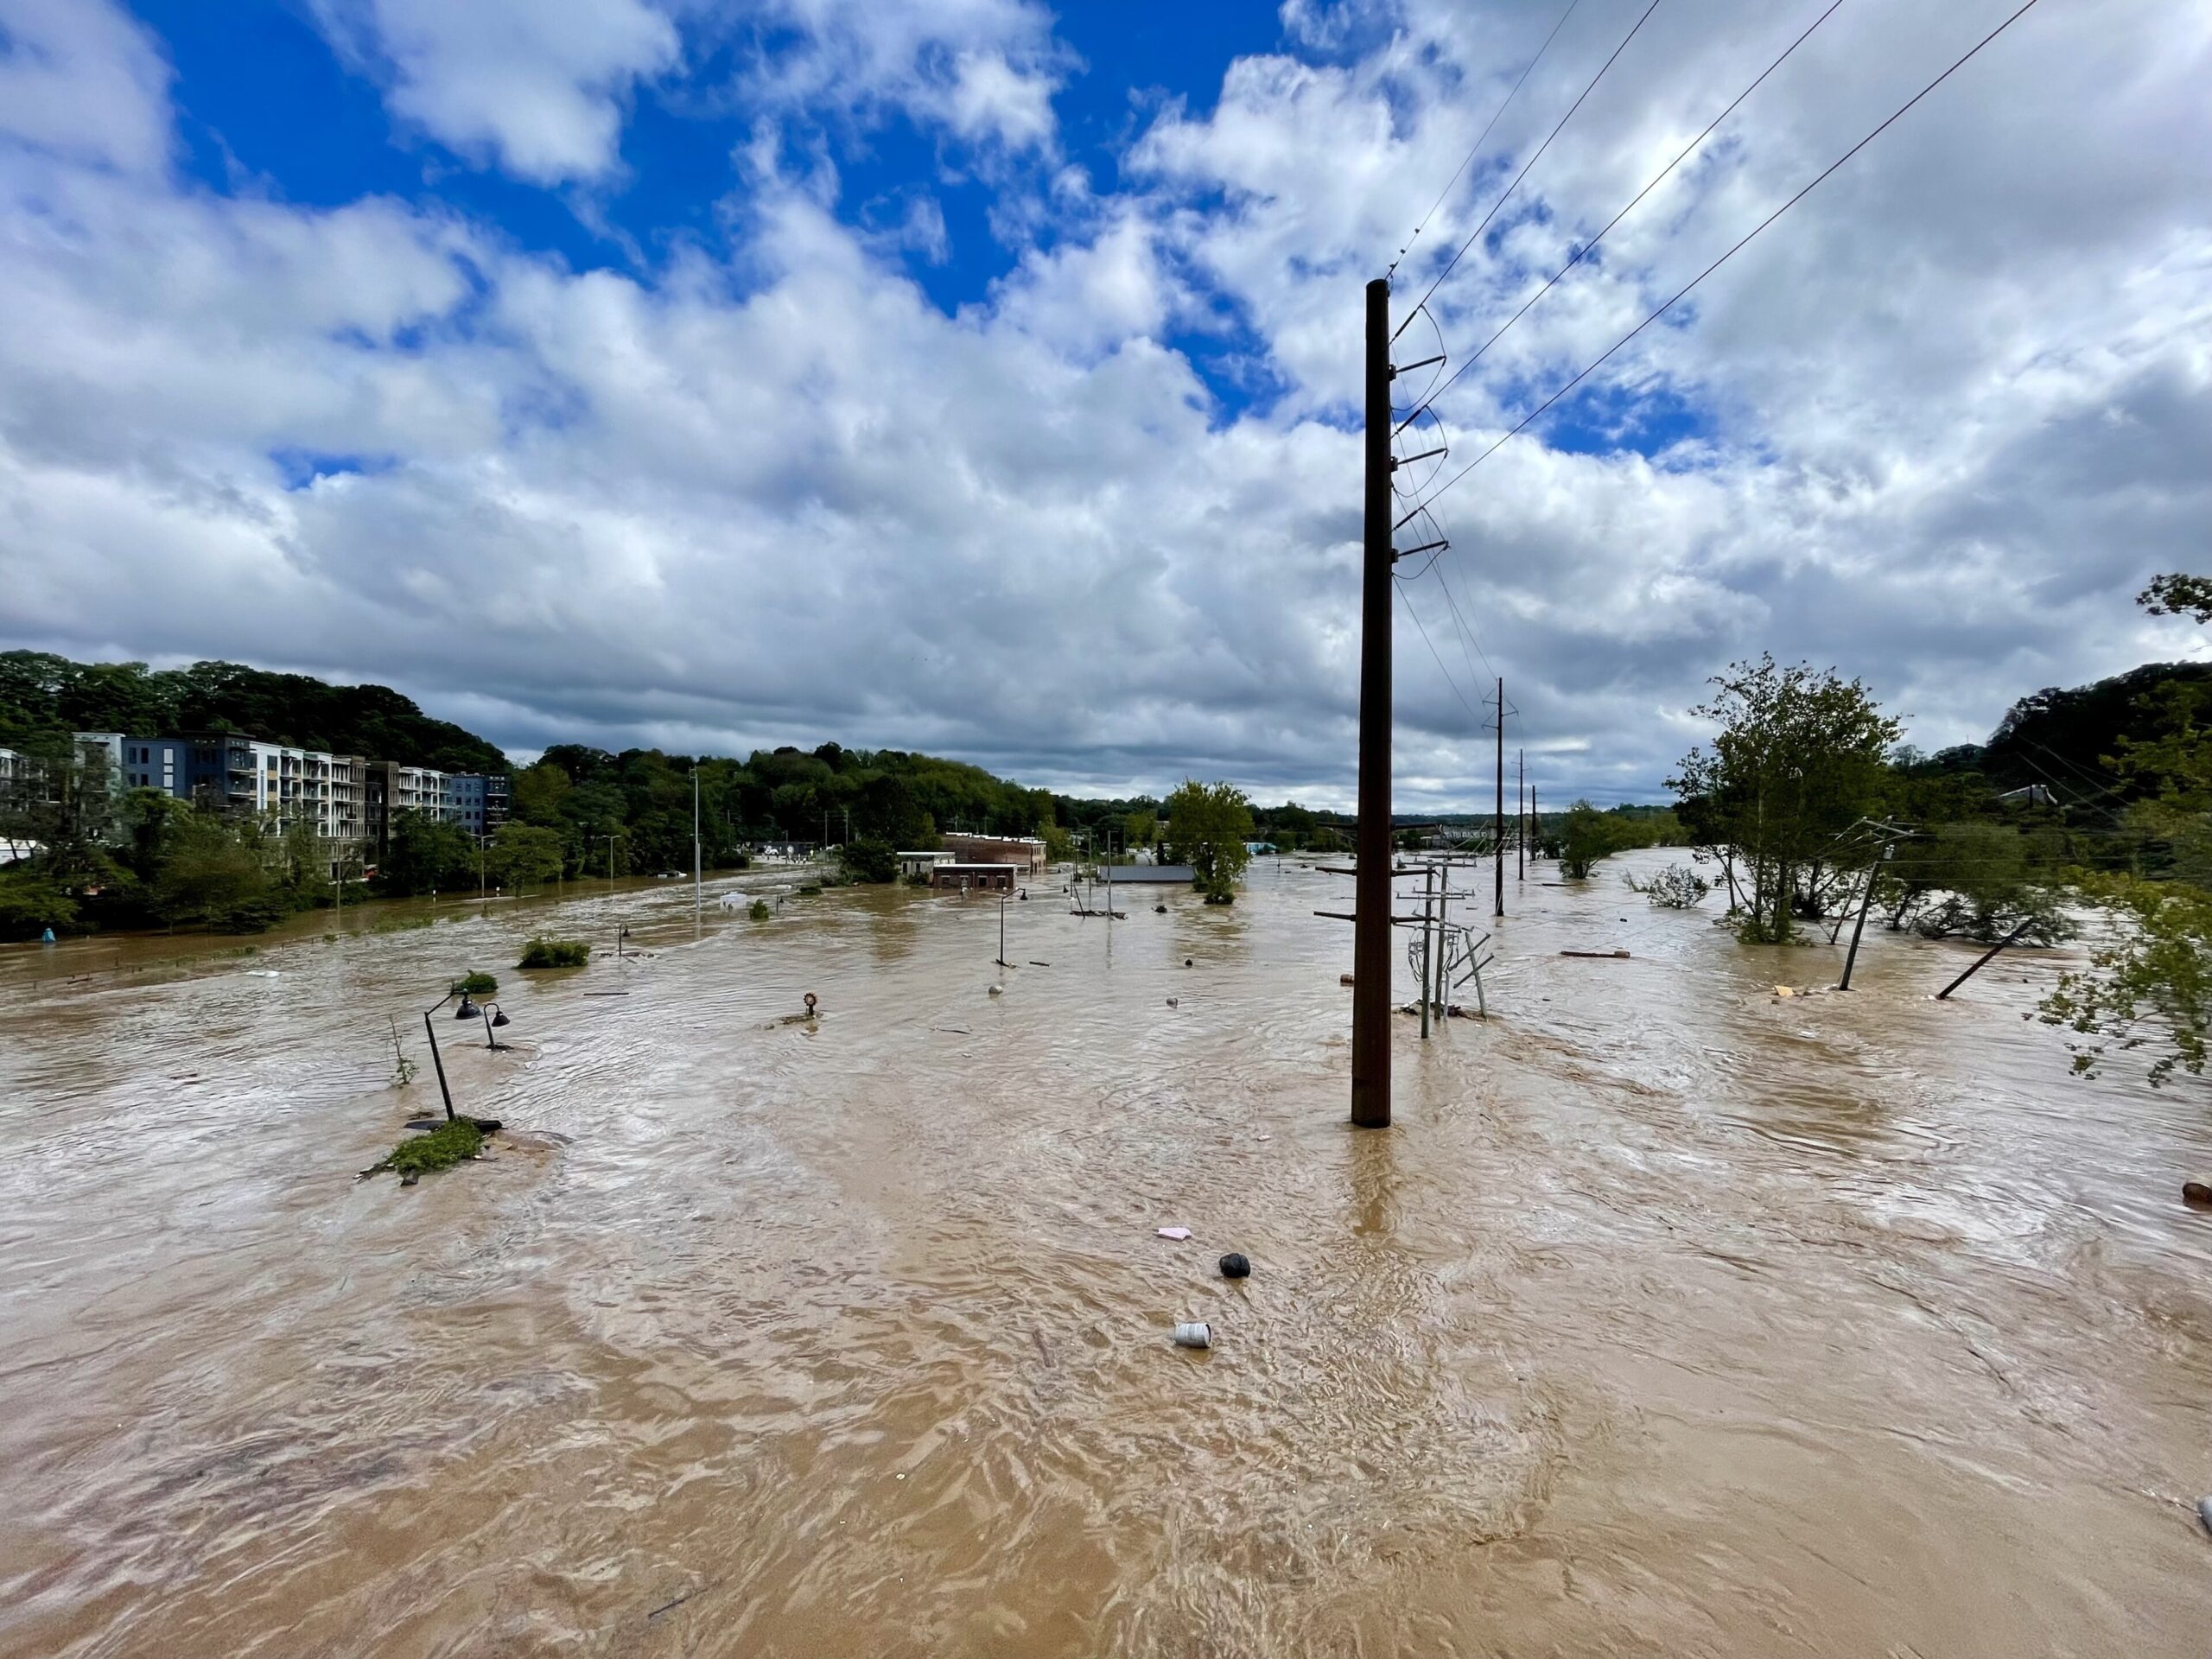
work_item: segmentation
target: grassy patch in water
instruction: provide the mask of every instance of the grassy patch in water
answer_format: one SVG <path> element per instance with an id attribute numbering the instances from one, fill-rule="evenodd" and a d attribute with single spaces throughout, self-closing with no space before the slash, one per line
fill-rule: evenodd
<path id="1" fill-rule="evenodd" d="M 477 1156 L 484 1142 L 483 1132 L 473 1119 L 462 1116 L 440 1125 L 433 1130 L 404 1139 L 369 1173 L 389 1170 L 404 1177 L 446 1167 Z"/>
<path id="2" fill-rule="evenodd" d="M 817 896 L 823 892 L 823 885 L 817 882 L 801 885 L 797 890 L 798 896 Z"/>
<path id="3" fill-rule="evenodd" d="M 579 967 L 588 963 L 592 948 L 587 941 L 553 939 L 539 936 L 529 939 L 518 967 L 525 969 Z"/>
<path id="4" fill-rule="evenodd" d="M 498 991 L 498 982 L 495 976 L 479 970 L 473 970 L 452 983 L 451 993 L 473 996 L 490 995 Z"/>
<path id="5" fill-rule="evenodd" d="M 770 918 L 772 912 L 770 907 L 763 899 L 756 899 L 753 900 L 748 908 L 748 917 L 755 922 L 765 921 Z"/>

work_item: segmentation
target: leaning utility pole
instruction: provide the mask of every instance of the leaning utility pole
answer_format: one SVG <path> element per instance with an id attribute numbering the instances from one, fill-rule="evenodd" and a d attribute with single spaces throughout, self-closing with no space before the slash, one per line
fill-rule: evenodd
<path id="1" fill-rule="evenodd" d="M 1392 877 L 1391 866 L 1392 583 L 1392 437 L 1389 292 L 1388 279 L 1375 279 L 1365 289 L 1365 445 L 1355 921 L 1351 1122 L 1357 1127 L 1386 1128 L 1391 1123 L 1390 1031 Z"/>
<path id="2" fill-rule="evenodd" d="M 1503 918 L 1503 726 L 1505 712 L 1502 676 L 1497 682 L 1497 696 L 1496 767 L 1496 793 L 1494 805 L 1495 880 L 1495 918 Z"/>
<path id="3" fill-rule="evenodd" d="M 1516 749 L 1516 882 L 1525 882 L 1525 849 L 1528 828 L 1527 791 L 1525 777 L 1525 749 Z"/>

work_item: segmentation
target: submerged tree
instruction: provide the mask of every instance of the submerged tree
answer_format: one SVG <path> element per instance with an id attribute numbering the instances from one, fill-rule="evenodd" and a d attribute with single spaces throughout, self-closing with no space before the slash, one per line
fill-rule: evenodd
<path id="1" fill-rule="evenodd" d="M 2075 929 L 2063 910 L 2060 882 L 2044 849 L 2035 837 L 2008 823 L 1968 822 L 1940 823 L 1897 842 L 1878 868 L 1874 899 L 1887 909 L 1891 931 L 1909 929 L 1928 938 L 1957 937 L 1987 944 L 2018 934 L 2021 943 L 2049 946 L 2071 937 Z"/>
<path id="2" fill-rule="evenodd" d="M 2160 717 L 2158 734 L 2144 741 L 2123 740 L 2113 769 L 2156 791 L 2128 812 L 2129 826 L 2165 849 L 2157 873 L 2084 873 L 2078 877 L 2080 897 L 2103 908 L 2113 921 L 2112 931 L 2093 945 L 2086 968 L 2067 973 L 2039 1007 L 2042 1020 L 2069 1028 L 2082 1039 L 2071 1044 L 2076 1072 L 2093 1074 L 2113 1050 L 2149 1050 L 2148 1081 L 2163 1084 L 2176 1068 L 2201 1076 L 2212 1039 L 2212 728 L 2204 725 L 2202 688 L 2169 685 L 2138 704 Z M 2154 614 L 2189 614 L 2212 623 L 2212 578 L 2170 574 L 2156 578 L 2138 599 Z"/>
<path id="3" fill-rule="evenodd" d="M 1578 799 L 1567 810 L 1554 854 L 1561 877 L 1573 880 L 1586 879 L 1597 862 L 1618 850 L 1620 843 L 1612 821 L 1586 799 Z"/>
<path id="4" fill-rule="evenodd" d="M 1808 909 L 1818 914 L 1838 837 L 1874 807 L 1885 776 L 1885 758 L 1900 734 L 1897 721 L 1880 712 L 1864 683 L 1802 664 L 1783 669 L 1764 653 L 1757 662 L 1738 663 L 1712 680 L 1716 693 L 1691 713 L 1720 727 L 1710 747 L 1692 749 L 1669 785 L 1681 800 L 1681 815 L 1710 855 L 1732 855 L 1732 885 L 1744 903 L 1738 933 L 1749 943 L 1788 943 L 1795 916 Z"/>
<path id="5" fill-rule="evenodd" d="M 1191 864 L 1195 885 L 1211 903 L 1233 903 L 1235 881 L 1246 868 L 1249 856 L 1246 844 L 1253 834 L 1253 821 L 1247 797 L 1225 781 L 1205 785 L 1187 779 L 1164 801 L 1168 846 L 1175 861 Z"/>
<path id="6" fill-rule="evenodd" d="M 2063 975 L 2058 988 L 2039 1005 L 2044 1023 L 2068 1027 L 2084 1040 L 2070 1043 L 2075 1071 L 2093 1075 L 2112 1049 L 2153 1051 L 2146 1072 L 2151 1084 L 2162 1084 L 2177 1067 L 2201 1076 L 2212 1036 L 2212 891 L 2179 881 L 2153 881 L 2123 874 L 2088 874 L 2081 880 L 2082 897 L 2107 908 L 2115 923 L 2113 933 L 2091 948 L 2087 968 Z"/>

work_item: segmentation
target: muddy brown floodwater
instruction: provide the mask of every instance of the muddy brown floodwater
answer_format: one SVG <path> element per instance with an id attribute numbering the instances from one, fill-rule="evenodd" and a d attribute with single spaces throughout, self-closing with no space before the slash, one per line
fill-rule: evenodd
<path id="1" fill-rule="evenodd" d="M 1872 937 L 1853 995 L 1777 1001 L 1773 985 L 1833 982 L 1839 950 L 1745 950 L 1700 915 L 1649 911 L 1618 882 L 1639 855 L 1583 887 L 1510 885 L 1487 1020 L 1397 1027 L 1397 1127 L 1346 1128 L 1350 945 L 1346 880 L 1268 862 L 1233 910 L 1132 902 L 1125 922 L 1077 919 L 1044 883 L 1007 907 L 1008 969 L 996 968 L 998 906 L 892 890 L 797 899 L 767 925 L 710 904 L 778 879 L 718 883 L 696 932 L 689 892 L 648 888 L 539 905 L 377 911 L 233 957 L 171 939 L 0 952 L 0 1651 L 10 1656 L 855 1655 L 2200 1655 L 2212 1648 L 2212 1547 L 2191 1507 L 2212 1485 L 2212 1222 L 2178 1205 L 2183 1179 L 2212 1176 L 2207 1090 L 2070 1079 L 2059 1034 L 2021 1019 L 2062 958 L 2022 952 L 1935 1003 L 1962 949 Z M 421 1007 L 464 969 L 499 972 L 514 1053 L 486 1052 L 481 1026 L 441 1026 L 458 1100 L 534 1135 L 411 1189 L 355 1179 L 436 1087 L 391 1088 L 390 1015 L 422 1063 Z M 512 971 L 523 938 L 546 925 L 608 943 L 622 923 L 651 956 L 556 975 Z M 1173 1323 L 1210 1320 L 1211 1351 L 1173 1347 Z M 1255 1268 L 1232 1284 L 1213 1265 L 1233 1249 Z M 781 1024 L 814 990 L 819 1023 Z"/>

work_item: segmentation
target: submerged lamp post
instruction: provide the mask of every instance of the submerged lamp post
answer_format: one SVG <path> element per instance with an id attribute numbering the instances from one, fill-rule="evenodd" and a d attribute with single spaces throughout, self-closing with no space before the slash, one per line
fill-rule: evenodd
<path id="1" fill-rule="evenodd" d="M 423 1020 L 448 1122 L 456 1119 L 448 1080 L 443 1070 L 442 1058 L 436 1039 L 433 1017 L 452 1000 L 454 993 L 450 990 L 423 1013 Z M 458 1017 L 466 1018 L 472 1010 L 463 992 L 463 1010 Z"/>
<path id="2" fill-rule="evenodd" d="M 453 1017 L 461 1020 L 481 1018 L 486 1025 L 488 1048 L 505 1052 L 511 1046 L 500 1044 L 493 1034 L 494 1028 L 512 1022 L 495 1001 L 479 1006 L 467 992 L 450 990 L 423 1013 L 423 1019 L 447 1120 L 451 1122 L 456 1116 L 436 1035 L 434 1016 L 458 996 L 459 1001 Z M 479 1124 L 497 1127 L 495 1120 L 479 1119 Z"/>

